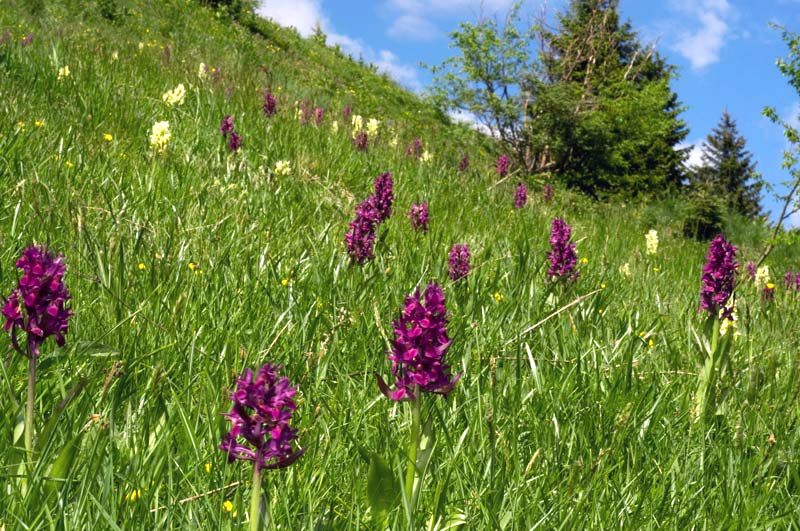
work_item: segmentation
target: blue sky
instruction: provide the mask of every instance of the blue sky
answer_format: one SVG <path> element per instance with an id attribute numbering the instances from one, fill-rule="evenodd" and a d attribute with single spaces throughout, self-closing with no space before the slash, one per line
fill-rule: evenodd
<path id="1" fill-rule="evenodd" d="M 768 26 L 771 21 L 800 32 L 800 0 L 621 0 L 622 17 L 630 19 L 644 43 L 654 42 L 671 64 L 677 65 L 679 76 L 672 85 L 687 108 L 683 116 L 691 129 L 686 143 L 696 144 L 690 160 L 699 160 L 701 143 L 726 107 L 737 122 L 766 181 L 777 185 L 789 177 L 781 167 L 781 152 L 787 146 L 780 129 L 761 116 L 764 105 L 774 106 L 783 117 L 797 123 L 800 112 L 800 96 L 790 88 L 775 66 L 775 60 L 787 52 L 778 32 Z M 462 21 L 475 21 L 482 16 L 502 16 L 514 0 L 510 0 L 263 0 L 259 12 L 285 25 L 293 26 L 306 36 L 318 22 L 329 36 L 329 42 L 339 43 L 345 51 L 373 63 L 412 90 L 421 91 L 430 83 L 430 76 L 420 63 L 437 64 L 450 55 L 448 34 Z M 527 0 L 523 12 L 528 15 L 540 12 L 543 0 Z M 548 0 L 547 11 L 551 14 L 564 6 L 567 0 Z M 763 201 L 765 208 L 776 214 L 778 203 L 767 193 Z M 800 216 L 796 216 L 792 223 L 800 227 Z"/>

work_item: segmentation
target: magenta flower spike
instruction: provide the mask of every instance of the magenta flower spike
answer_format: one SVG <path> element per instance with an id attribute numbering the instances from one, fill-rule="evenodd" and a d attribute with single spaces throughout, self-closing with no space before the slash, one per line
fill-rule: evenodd
<path id="1" fill-rule="evenodd" d="M 409 145 L 406 150 L 406 155 L 410 157 L 418 159 L 422 156 L 423 150 L 423 144 L 421 138 L 415 138 Z"/>
<path id="2" fill-rule="evenodd" d="M 549 277 L 557 280 L 562 279 L 576 280 L 580 274 L 576 271 L 577 257 L 574 243 L 570 241 L 571 235 L 571 227 L 562 219 L 556 218 L 552 220 L 551 229 L 551 233 L 549 241 L 552 250 L 548 254 L 548 258 L 550 265 L 547 273 Z"/>
<path id="3" fill-rule="evenodd" d="M 374 203 L 378 216 L 378 223 L 385 221 L 391 216 L 394 197 L 393 192 L 393 181 L 391 172 L 385 172 L 374 180 L 374 195 L 375 199 Z"/>
<path id="4" fill-rule="evenodd" d="M 12 344 L 16 350 L 28 356 L 36 358 L 40 355 L 40 347 L 49 337 L 53 337 L 58 346 L 63 346 L 68 328 L 68 322 L 73 312 L 66 307 L 71 295 L 62 280 L 67 269 L 60 254 L 55 257 L 39 245 L 26 248 L 16 263 L 16 267 L 23 271 L 17 286 L 6 300 L 2 310 L 5 320 L 3 328 L 6 332 L 10 332 Z M 26 349 L 22 348 L 19 343 L 19 332 L 24 332 L 26 336 Z"/>
<path id="5" fill-rule="evenodd" d="M 353 139 L 353 142 L 357 150 L 360 151 L 367 152 L 369 149 L 369 139 L 368 135 L 365 131 L 361 131 L 357 133 Z"/>
<path id="6" fill-rule="evenodd" d="M 554 195 L 554 190 L 552 186 L 548 182 L 543 186 L 542 193 L 542 197 L 545 203 L 549 203 L 553 199 Z"/>
<path id="7" fill-rule="evenodd" d="M 463 172 L 467 171 L 470 165 L 470 160 L 468 155 L 464 154 L 459 163 L 458 168 L 459 172 Z"/>
<path id="8" fill-rule="evenodd" d="M 500 155 L 496 162 L 496 171 L 500 177 L 505 177 L 508 173 L 510 166 L 510 158 L 506 155 Z"/>
<path id="9" fill-rule="evenodd" d="M 706 261 L 701 278 L 700 309 L 707 311 L 712 316 L 717 316 L 723 310 L 723 318 L 731 318 L 732 308 L 727 308 L 726 304 L 732 293 L 737 269 L 736 254 L 737 248 L 731 244 L 720 234 L 711 243 L 706 257 Z"/>
<path id="10" fill-rule="evenodd" d="M 393 324 L 395 338 L 392 342 L 392 349 L 388 355 L 392 363 L 392 374 L 396 377 L 395 389 L 391 390 L 379 376 L 378 383 L 383 394 L 394 401 L 417 400 L 416 390 L 424 392 L 446 395 L 453 389 L 461 375 L 451 376 L 449 366 L 445 363 L 444 358 L 451 343 L 447 333 L 448 320 L 446 315 L 445 296 L 440 286 L 432 282 L 426 288 L 422 298 L 418 290 L 406 299 L 401 315 Z"/>
<path id="11" fill-rule="evenodd" d="M 467 276 L 470 270 L 470 252 L 468 246 L 465 244 L 454 244 L 451 249 L 448 256 L 449 278 L 453 281 L 457 281 Z"/>
<path id="12" fill-rule="evenodd" d="M 268 117 L 274 116 L 277 112 L 277 101 L 275 95 L 268 91 L 265 91 L 263 99 L 263 104 L 262 109 L 265 116 Z"/>
<path id="13" fill-rule="evenodd" d="M 375 196 L 371 196 L 356 207 L 356 218 L 350 223 L 348 231 L 345 236 L 345 243 L 348 253 L 353 261 L 358 264 L 362 264 L 373 258 L 373 246 L 375 238 L 375 230 L 380 215 L 375 204 Z"/>
<path id="14" fill-rule="evenodd" d="M 420 232 L 426 232 L 428 229 L 429 213 L 428 202 L 424 202 L 419 204 L 412 204 L 409 211 L 408 216 L 413 229 Z"/>
<path id="15" fill-rule="evenodd" d="M 520 209 L 526 206 L 527 202 L 527 187 L 524 183 L 520 183 L 517 187 L 515 193 L 514 202 L 514 206 L 516 209 Z"/>
<path id="16" fill-rule="evenodd" d="M 233 403 L 232 408 L 225 416 L 231 422 L 231 428 L 223 437 L 219 448 L 227 454 L 229 463 L 239 460 L 251 461 L 258 470 L 283 468 L 292 464 L 304 453 L 303 449 L 293 450 L 292 441 L 296 439 L 296 431 L 289 426 L 296 407 L 294 400 L 297 390 L 286 377 L 279 376 L 278 372 L 281 367 L 264 364 L 255 376 L 249 367 L 237 381 L 236 388 L 230 395 L 230 399 Z"/>
<path id="17" fill-rule="evenodd" d="M 222 135 L 227 138 L 234 130 L 234 118 L 230 115 L 226 115 L 222 120 L 220 125 L 219 130 Z"/>

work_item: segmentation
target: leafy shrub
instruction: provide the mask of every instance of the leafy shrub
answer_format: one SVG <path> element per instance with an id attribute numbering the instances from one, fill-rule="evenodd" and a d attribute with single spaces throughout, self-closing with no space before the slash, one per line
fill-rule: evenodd
<path id="1" fill-rule="evenodd" d="M 721 232 L 723 219 L 724 207 L 719 198 L 706 189 L 696 189 L 689 197 L 688 207 L 684 215 L 683 222 L 683 231 L 685 236 L 694 238 L 700 240 L 709 240 Z"/>

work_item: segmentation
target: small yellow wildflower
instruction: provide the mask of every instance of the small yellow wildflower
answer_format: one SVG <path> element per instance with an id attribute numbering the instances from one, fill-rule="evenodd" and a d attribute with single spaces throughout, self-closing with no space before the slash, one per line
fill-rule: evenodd
<path id="1" fill-rule="evenodd" d="M 69 160 L 68 159 L 65 163 L 65 166 L 70 169 L 74 167 L 74 164 Z"/>
<path id="2" fill-rule="evenodd" d="M 140 491 L 136 489 L 126 494 L 125 499 L 131 503 L 133 503 L 140 499 L 141 495 Z"/>
<path id="3" fill-rule="evenodd" d="M 654 341 L 651 337 L 648 341 L 648 348 L 650 349 L 654 348 Z"/>
<path id="4" fill-rule="evenodd" d="M 644 331 L 642 331 L 639 333 L 639 337 L 644 338 L 646 334 L 646 332 Z"/>
<path id="5" fill-rule="evenodd" d="M 775 284 L 771 282 L 769 282 L 766 284 L 766 288 L 769 290 L 774 290 L 775 288 Z"/>
<path id="6" fill-rule="evenodd" d="M 195 263 L 190 261 L 188 264 L 188 268 L 192 271 L 198 270 L 199 268 L 199 264 Z"/>
<path id="7" fill-rule="evenodd" d="M 431 161 L 433 157 L 433 156 L 429 151 L 425 150 L 424 150 L 420 158 L 421 161 L 426 163 Z"/>
<path id="8" fill-rule="evenodd" d="M 70 77 L 71 73 L 68 65 L 66 66 L 60 67 L 58 70 L 58 80 L 60 81 L 68 77 Z"/>
<path id="9" fill-rule="evenodd" d="M 103 135 L 103 139 L 107 142 L 111 142 L 113 139 L 113 135 L 110 133 L 104 133 Z"/>
<path id="10" fill-rule="evenodd" d="M 600 286 L 601 289 L 606 289 L 606 285 L 605 283 L 601 283 Z"/>
<path id="11" fill-rule="evenodd" d="M 657 273 L 660 272 L 660 267 L 656 266 L 654 266 L 653 269 L 653 271 Z"/>
<path id="12" fill-rule="evenodd" d="M 504 296 L 499 292 L 495 292 L 493 295 L 494 300 L 498 303 L 502 302 L 504 300 Z"/>
<path id="13" fill-rule="evenodd" d="M 38 128 L 44 127 L 45 123 L 46 122 L 42 119 L 37 119 L 35 122 L 35 126 Z"/>
<path id="14" fill-rule="evenodd" d="M 145 45 L 143 42 L 139 42 L 138 45 L 138 49 L 140 52 L 144 49 Z"/>
<path id="15" fill-rule="evenodd" d="M 589 263 L 589 259 L 585 257 L 583 257 L 580 259 L 580 263 L 583 265 L 587 265 Z"/>
<path id="16" fill-rule="evenodd" d="M 281 285 L 285 287 L 289 285 L 290 281 L 291 280 L 287 277 L 281 280 Z"/>
<path id="17" fill-rule="evenodd" d="M 233 510 L 233 505 L 231 501 L 227 500 L 225 500 L 222 505 L 223 510 L 228 513 L 231 513 Z"/>
<path id="18" fill-rule="evenodd" d="M 204 469 L 206 473 L 210 474 L 212 469 L 212 466 L 210 462 L 206 462 L 204 466 Z"/>
<path id="19" fill-rule="evenodd" d="M 140 271 L 144 271 L 146 269 L 146 265 L 144 263 L 140 262 L 137 267 Z"/>
<path id="20" fill-rule="evenodd" d="M 23 121 L 18 121 L 17 124 L 17 128 L 21 131 L 25 129 L 26 125 L 27 124 Z"/>

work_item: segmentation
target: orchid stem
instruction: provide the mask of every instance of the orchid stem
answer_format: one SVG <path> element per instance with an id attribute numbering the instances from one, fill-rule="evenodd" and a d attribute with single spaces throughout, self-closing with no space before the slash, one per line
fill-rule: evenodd
<path id="1" fill-rule="evenodd" d="M 33 463 L 33 443 L 34 421 L 35 391 L 35 383 L 36 357 L 31 353 L 29 353 L 29 371 L 28 378 L 27 401 L 25 424 L 25 446 L 30 467 Z"/>
<path id="2" fill-rule="evenodd" d="M 413 521 L 418 492 L 415 491 L 415 482 L 417 473 L 416 464 L 420 435 L 421 423 L 421 396 L 418 386 L 414 392 L 416 397 L 413 401 L 412 410 L 412 421 L 410 438 L 408 452 L 408 461 L 405 486 L 406 494 L 410 509 L 409 511 L 410 517 Z"/>
<path id="3" fill-rule="evenodd" d="M 257 531 L 260 529 L 259 524 L 261 509 L 261 500 L 262 484 L 261 473 L 256 462 L 253 466 L 252 486 L 250 510 L 250 523 L 249 527 L 250 531 Z M 267 522 L 267 518 L 265 518 L 265 525 Z"/>

